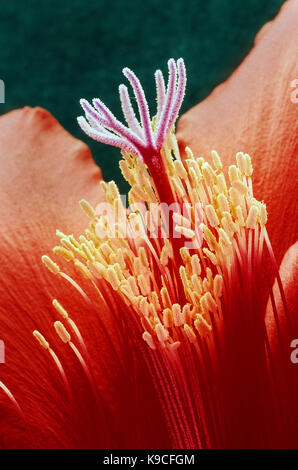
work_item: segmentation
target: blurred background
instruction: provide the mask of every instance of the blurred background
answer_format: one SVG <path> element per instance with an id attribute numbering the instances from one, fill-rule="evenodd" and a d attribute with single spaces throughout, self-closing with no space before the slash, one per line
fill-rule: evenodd
<path id="1" fill-rule="evenodd" d="M 159 67 L 166 73 L 167 58 L 184 58 L 188 74 L 188 86 L 182 112 L 187 110 L 208 95 L 214 87 L 226 79 L 241 62 L 253 45 L 254 38 L 261 26 L 275 16 L 284 1 L 280 0 L 178 0 L 1 0 L 0 5 L 1 20 L 0 43 L 0 78 L 5 82 L 5 103 L 0 105 L 0 113 L 28 105 L 44 107 L 51 112 L 68 131 L 88 144 L 95 160 L 101 166 L 105 180 L 115 179 L 123 192 L 127 189 L 122 179 L 118 164 L 120 151 L 95 142 L 83 134 L 76 122 L 76 116 L 82 114 L 78 101 L 82 97 L 89 99 L 100 97 L 121 120 L 122 115 L 118 97 L 118 85 L 125 80 L 121 72 L 124 65 L 132 68 L 140 78 L 154 115 L 155 105 L 155 91 L 153 73 Z"/>

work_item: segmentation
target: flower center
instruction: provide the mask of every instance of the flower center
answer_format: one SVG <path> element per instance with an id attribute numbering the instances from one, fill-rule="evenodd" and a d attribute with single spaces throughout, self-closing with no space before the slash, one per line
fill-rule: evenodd
<path id="1" fill-rule="evenodd" d="M 223 172 L 220 158 L 216 152 L 212 151 L 213 166 L 201 158 L 195 158 L 188 148 L 186 161 L 181 161 L 175 135 L 171 132 L 159 154 L 164 168 L 165 182 L 153 177 L 146 164 L 138 157 L 124 151 L 120 165 L 124 178 L 132 185 L 128 196 L 130 207 L 126 208 L 114 182 L 101 183 L 106 199 L 95 210 L 85 199 L 79 204 L 91 220 L 85 234 L 77 240 L 58 231 L 60 245 L 54 248 L 54 252 L 74 264 L 83 276 L 96 286 L 111 309 L 114 309 L 105 293 L 111 287 L 123 304 L 129 305 L 140 320 L 144 330 L 143 338 L 153 350 L 158 347 L 176 349 L 182 341 L 196 342 L 198 335 L 203 337 L 209 333 L 216 318 L 220 318 L 222 308 L 221 299 L 227 288 L 236 263 L 247 266 L 248 276 L 252 259 L 256 260 L 261 256 L 267 215 L 265 205 L 253 198 L 251 178 L 252 168 L 250 156 L 239 152 L 236 157 L 237 164 L 229 167 L 229 188 Z M 60 268 L 45 256 L 42 260 L 53 273 L 61 273 Z M 166 203 L 159 198 L 163 187 L 167 187 L 170 195 Z M 179 249 L 179 258 L 175 257 L 176 241 L 182 245 Z M 169 223 L 172 219 L 172 231 Z"/>

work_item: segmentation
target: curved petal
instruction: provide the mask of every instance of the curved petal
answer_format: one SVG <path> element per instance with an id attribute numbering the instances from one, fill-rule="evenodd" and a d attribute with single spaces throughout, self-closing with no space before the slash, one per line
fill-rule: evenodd
<path id="1" fill-rule="evenodd" d="M 298 412 L 297 399 L 298 377 L 298 319 L 297 315 L 298 303 L 297 287 L 298 277 L 298 242 L 295 242 L 286 253 L 282 261 L 279 272 L 285 295 L 287 307 L 287 312 L 284 307 L 284 304 L 277 280 L 275 282 L 273 288 L 274 303 L 269 299 L 266 311 L 266 323 L 269 341 L 268 358 L 272 371 L 272 378 L 274 385 L 274 390 L 282 418 L 279 429 L 279 446 L 297 448 L 298 422 Z"/>
<path id="2" fill-rule="evenodd" d="M 280 262 L 285 252 L 297 239 L 296 177 L 298 169 L 298 126 L 298 118 L 297 89 L 293 88 L 298 77 L 297 49 L 298 35 L 297 23 L 298 17 L 298 0 L 291 0 L 284 5 L 276 19 L 264 27 L 257 36 L 255 46 L 249 55 L 227 81 L 216 88 L 209 97 L 182 116 L 178 125 L 178 137 L 182 150 L 188 144 L 196 155 L 210 155 L 211 149 L 216 149 L 226 164 L 234 163 L 236 151 L 248 152 L 252 157 L 255 170 L 254 175 L 254 185 L 256 198 L 264 200 L 267 205 L 269 217 L 268 228 L 278 263 Z"/>

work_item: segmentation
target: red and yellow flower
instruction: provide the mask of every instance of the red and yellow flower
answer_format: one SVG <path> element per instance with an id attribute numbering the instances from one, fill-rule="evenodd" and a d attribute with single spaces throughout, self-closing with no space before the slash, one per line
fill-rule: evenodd
<path id="1" fill-rule="evenodd" d="M 287 3 L 276 20 L 260 32 L 252 53 L 227 82 L 216 89 L 211 96 L 180 119 L 177 142 L 173 127 L 183 98 L 186 79 L 183 61 L 169 61 L 169 80 L 166 88 L 161 72 L 156 72 L 158 109 L 152 121 L 141 85 L 131 70 L 123 70 L 133 88 L 139 108 L 140 121 L 135 116 L 126 87 L 120 85 L 120 97 L 128 127 L 120 123 L 99 99 L 81 102 L 87 118 L 79 118 L 80 126 L 93 138 L 122 148 L 121 171 L 131 186 L 127 210 L 114 182 L 99 184 L 100 172 L 93 164 L 87 147 L 67 134 L 48 112 L 38 108 L 13 111 L 0 119 L 1 185 L 1 273 L 0 332 L 5 343 L 6 363 L 1 365 L 0 408 L 2 419 L 0 438 L 1 447 L 88 447 L 134 447 L 159 448 L 291 447 L 297 445 L 298 410 L 295 398 L 297 372 L 290 360 L 290 343 L 297 333 L 295 282 L 297 267 L 295 184 L 297 157 L 297 105 L 290 100 L 290 84 L 297 74 L 294 50 L 298 3 L 293 0 Z M 51 273 L 44 269 L 40 257 Z"/>

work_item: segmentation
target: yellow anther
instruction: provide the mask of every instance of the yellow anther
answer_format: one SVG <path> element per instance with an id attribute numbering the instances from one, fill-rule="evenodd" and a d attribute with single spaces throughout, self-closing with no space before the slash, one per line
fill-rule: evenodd
<path id="1" fill-rule="evenodd" d="M 180 346 L 182 344 L 178 341 L 177 341 L 173 343 L 168 345 L 169 350 L 172 352 L 176 351 Z"/>
<path id="2" fill-rule="evenodd" d="M 52 260 L 49 256 L 45 255 L 43 255 L 41 259 L 42 259 L 42 261 L 49 271 L 53 273 L 54 274 L 58 274 L 60 271 L 60 267 L 54 262 Z"/>
<path id="3" fill-rule="evenodd" d="M 203 231 L 204 237 L 208 245 L 211 250 L 215 250 L 217 246 L 217 242 L 215 237 L 208 227 L 204 224 L 201 224 L 201 227 Z"/>
<path id="4" fill-rule="evenodd" d="M 212 187 L 213 185 L 216 181 L 216 175 L 214 171 L 210 165 L 208 164 L 210 163 L 204 162 L 201 169 L 202 170 L 203 176 L 208 186 Z"/>
<path id="5" fill-rule="evenodd" d="M 181 308 L 180 304 L 173 304 L 172 307 L 173 319 L 175 326 L 180 326 L 184 323 L 185 319 L 182 310 L 181 312 Z"/>
<path id="6" fill-rule="evenodd" d="M 266 225 L 267 221 L 268 218 L 267 213 L 266 205 L 262 203 L 259 204 L 260 216 L 260 222 L 262 226 Z"/>
<path id="7" fill-rule="evenodd" d="M 88 241 L 85 236 L 81 235 L 79 236 L 79 240 L 81 244 L 84 243 L 88 245 Z"/>
<path id="8" fill-rule="evenodd" d="M 216 184 L 218 187 L 221 193 L 222 193 L 226 194 L 227 190 L 227 187 L 225 178 L 223 174 L 221 174 L 217 176 L 216 180 Z"/>
<path id="9" fill-rule="evenodd" d="M 215 167 L 218 172 L 222 171 L 223 167 L 222 162 L 218 154 L 215 150 L 212 150 L 211 153 L 212 159 Z"/>
<path id="10" fill-rule="evenodd" d="M 133 185 L 131 190 L 129 192 L 129 198 L 134 202 L 140 202 L 145 200 L 146 199 L 146 195 L 143 188 L 142 188 L 135 184 L 136 185 Z"/>
<path id="11" fill-rule="evenodd" d="M 217 274 L 214 279 L 214 294 L 216 298 L 218 298 L 222 296 L 223 288 L 223 279 L 221 275 Z"/>
<path id="12" fill-rule="evenodd" d="M 149 269 L 149 263 L 147 253 L 145 248 L 144 247 L 140 247 L 138 250 L 138 254 L 141 261 L 144 267 Z"/>
<path id="13" fill-rule="evenodd" d="M 239 180 L 234 180 L 232 184 L 234 188 L 238 190 L 241 194 L 246 195 L 248 190 L 247 186 L 242 182 Z"/>
<path id="14" fill-rule="evenodd" d="M 85 265 L 81 262 L 77 260 L 75 260 L 74 263 L 75 266 L 81 273 L 86 279 L 90 279 L 91 275 L 89 270 L 88 269 L 86 265 Z"/>
<path id="15" fill-rule="evenodd" d="M 181 248 L 180 249 L 180 254 L 182 259 L 184 263 L 185 264 L 189 263 L 191 259 L 191 258 L 188 248 L 184 247 L 183 247 Z"/>
<path id="16" fill-rule="evenodd" d="M 150 291 L 151 291 L 150 286 L 150 282 L 147 276 L 142 275 L 144 274 L 139 274 L 137 278 L 139 287 L 142 294 L 142 295 L 146 296 L 149 295 Z"/>
<path id="17" fill-rule="evenodd" d="M 106 193 L 108 185 L 107 182 L 106 182 L 102 180 L 99 182 L 99 183 L 103 191 Z"/>
<path id="18" fill-rule="evenodd" d="M 95 260 L 94 256 L 93 256 L 89 247 L 86 243 L 82 243 L 81 246 L 82 249 L 89 261 L 91 261 L 91 262 Z"/>
<path id="19" fill-rule="evenodd" d="M 193 239 L 195 237 L 195 233 L 192 229 L 184 227 L 177 225 L 175 227 L 175 231 L 182 234 L 185 238 L 188 238 Z"/>
<path id="20" fill-rule="evenodd" d="M 118 187 L 117 186 L 115 182 L 115 181 L 111 180 L 108 184 L 109 195 L 111 199 L 112 200 L 113 200 L 120 196 Z"/>
<path id="21" fill-rule="evenodd" d="M 151 291 L 150 297 L 149 297 L 156 310 L 160 311 L 161 310 L 161 306 L 159 300 L 159 298 L 156 292 L 154 290 L 152 293 Z"/>
<path id="22" fill-rule="evenodd" d="M 142 336 L 144 341 L 148 344 L 149 347 L 154 350 L 156 349 L 156 347 L 154 343 L 154 341 L 150 333 L 146 331 L 145 331 Z"/>
<path id="23" fill-rule="evenodd" d="M 218 230 L 220 238 L 226 246 L 228 246 L 232 244 L 230 239 L 227 233 L 224 229 L 220 228 L 218 229 L 220 230 Z"/>
<path id="24" fill-rule="evenodd" d="M 184 266 L 180 266 L 179 271 L 180 277 L 184 286 L 184 289 L 187 290 L 188 288 L 188 281 L 185 268 Z"/>
<path id="25" fill-rule="evenodd" d="M 155 323 L 160 322 L 159 316 L 158 315 L 154 304 L 150 302 L 149 303 L 149 315 L 151 315 L 154 319 Z"/>
<path id="26" fill-rule="evenodd" d="M 126 268 L 126 265 L 123 253 L 123 250 L 120 248 L 118 248 L 116 252 L 116 257 L 117 261 L 123 270 Z"/>
<path id="27" fill-rule="evenodd" d="M 90 219 L 93 219 L 96 215 L 95 211 L 91 204 L 87 201 L 85 199 L 81 199 L 79 203 L 81 208 Z"/>
<path id="28" fill-rule="evenodd" d="M 131 187 L 135 182 L 135 181 L 132 173 L 128 166 L 127 162 L 125 160 L 121 160 L 119 164 L 122 174 L 125 179 L 130 185 Z"/>
<path id="29" fill-rule="evenodd" d="M 219 220 L 214 208 L 213 205 L 207 205 L 205 209 L 206 214 L 209 224 L 213 227 L 215 227 L 219 225 Z"/>
<path id="30" fill-rule="evenodd" d="M 228 212 L 229 210 L 229 203 L 226 197 L 223 193 L 220 193 L 217 198 L 218 205 L 221 212 Z"/>
<path id="31" fill-rule="evenodd" d="M 44 337 L 39 331 L 35 330 L 33 332 L 33 336 L 36 338 L 40 345 L 40 346 L 46 350 L 50 349 L 49 348 L 49 344 Z"/>
<path id="32" fill-rule="evenodd" d="M 237 227 L 232 218 L 231 214 L 228 212 L 223 212 L 223 217 L 221 221 L 221 224 L 224 230 L 228 233 L 232 234 L 237 231 Z"/>
<path id="33" fill-rule="evenodd" d="M 239 205 L 241 206 L 243 201 L 241 193 L 235 188 L 233 187 L 231 187 L 229 191 L 231 200 L 231 202 L 233 205 L 235 207 Z"/>
<path id="34" fill-rule="evenodd" d="M 146 270 L 145 271 L 144 266 L 140 258 L 139 257 L 135 257 L 133 263 L 133 270 L 135 275 L 138 275 L 144 273 Z"/>
<path id="35" fill-rule="evenodd" d="M 182 226 L 189 228 L 190 228 L 191 224 L 190 220 L 178 213 L 176 211 L 173 215 L 173 219 L 176 224 Z"/>
<path id="36" fill-rule="evenodd" d="M 69 343 L 71 341 L 71 337 L 70 335 L 63 324 L 59 321 L 57 321 L 54 323 L 54 327 L 56 331 L 56 332 L 61 340 L 65 343 Z"/>
<path id="37" fill-rule="evenodd" d="M 197 340 L 196 335 L 192 328 L 187 324 L 184 324 L 183 328 L 186 335 L 191 343 L 193 343 Z"/>
<path id="38" fill-rule="evenodd" d="M 238 152 L 236 155 L 236 161 L 239 169 L 242 174 L 246 174 L 246 160 L 244 155 L 243 152 Z"/>
<path id="39" fill-rule="evenodd" d="M 67 238 L 67 235 L 66 235 L 61 231 L 60 230 L 56 230 L 56 236 L 60 238 Z"/>
<path id="40" fill-rule="evenodd" d="M 73 251 L 77 254 L 85 259 L 87 257 L 81 249 L 79 244 L 79 248 L 72 243 L 68 237 L 65 238 L 61 238 L 60 241 L 61 245 L 62 245 L 71 251 Z"/>
<path id="41" fill-rule="evenodd" d="M 246 226 L 251 229 L 253 229 L 256 227 L 258 219 L 259 213 L 258 207 L 256 206 L 251 206 L 251 207 L 248 214 L 246 222 Z"/>
<path id="42" fill-rule="evenodd" d="M 201 336 L 205 336 L 209 334 L 212 329 L 211 325 L 206 321 L 202 315 L 198 314 L 197 317 L 198 318 L 194 321 L 194 325 L 197 330 Z"/>
<path id="43" fill-rule="evenodd" d="M 92 265 L 91 262 L 88 266 L 88 267 L 92 272 L 95 276 L 96 278 L 101 279 L 103 276 L 106 269 L 106 268 L 102 263 L 98 262 L 94 262 Z"/>
<path id="44" fill-rule="evenodd" d="M 116 273 L 119 280 L 121 281 L 125 279 L 125 277 L 122 270 L 120 265 L 119 263 L 115 263 L 113 266 L 114 269 Z"/>
<path id="45" fill-rule="evenodd" d="M 191 168 L 192 168 L 199 178 L 200 180 L 202 177 L 202 175 L 199 164 L 198 163 L 198 159 L 190 158 L 191 159 L 186 159 L 185 161 L 187 165 L 188 169 L 189 172 Z"/>
<path id="46" fill-rule="evenodd" d="M 172 312 L 170 308 L 167 308 L 163 310 L 163 324 L 168 328 L 172 326 L 173 324 L 173 317 Z"/>
<path id="47" fill-rule="evenodd" d="M 174 184 L 177 195 L 182 198 L 185 196 L 184 187 L 181 181 L 181 180 L 176 177 L 171 178 L 171 180 L 173 183 Z"/>
<path id="48" fill-rule="evenodd" d="M 169 335 L 169 334 L 165 327 L 160 323 L 158 323 L 155 328 L 156 333 L 159 341 L 161 342 L 165 342 L 168 339 Z"/>
<path id="49" fill-rule="evenodd" d="M 243 216 L 243 212 L 242 211 L 241 206 L 237 206 L 236 209 L 236 215 L 238 224 L 240 227 L 244 227 L 245 225 L 245 221 Z"/>
<path id="50" fill-rule="evenodd" d="M 178 160 L 177 159 L 174 163 L 176 173 L 181 179 L 186 180 L 187 178 L 187 173 L 183 165 L 182 161 Z"/>
<path id="51" fill-rule="evenodd" d="M 57 300 L 58 299 L 53 299 L 52 303 L 57 312 L 65 319 L 69 318 L 68 317 L 68 313 L 67 312 Z"/>
<path id="52" fill-rule="evenodd" d="M 111 285 L 114 290 L 118 290 L 118 289 L 120 285 L 120 281 L 118 277 L 115 269 L 113 266 L 109 266 L 107 269 L 105 274 L 106 278 L 106 279 Z"/>
<path id="53" fill-rule="evenodd" d="M 102 240 L 106 239 L 108 235 L 107 226 L 106 222 L 105 221 L 101 219 L 95 226 L 95 233 L 98 240 Z"/>
<path id="54" fill-rule="evenodd" d="M 57 255 L 59 255 L 63 257 L 66 261 L 70 261 L 74 260 L 74 256 L 73 252 L 61 246 L 57 246 L 53 248 L 53 252 Z"/>
<path id="55" fill-rule="evenodd" d="M 170 308 L 172 304 L 170 298 L 168 291 L 166 287 L 162 287 L 160 291 L 162 303 L 164 308 Z"/>
<path id="56" fill-rule="evenodd" d="M 196 161 L 199 167 L 200 168 L 201 168 L 203 164 L 205 161 L 206 160 L 202 157 L 198 157 L 197 159 L 196 157 Z"/>
<path id="57" fill-rule="evenodd" d="M 192 256 L 191 259 L 192 272 L 197 275 L 200 275 L 201 273 L 201 266 L 199 258 L 197 254 L 196 254 Z"/>
<path id="58" fill-rule="evenodd" d="M 136 280 L 133 276 L 130 276 L 126 279 L 128 280 L 123 280 L 119 283 L 123 286 L 124 284 L 134 296 L 139 296 L 140 294 L 139 289 L 137 285 Z M 119 276 L 120 275 L 116 272 L 117 277 L 114 279 L 114 283 L 116 288 L 115 290 L 117 290 L 117 280 L 120 279 Z"/>
<path id="59" fill-rule="evenodd" d="M 202 284 L 200 279 L 198 275 L 194 274 L 191 277 L 191 281 L 195 292 L 199 295 L 202 293 Z"/>
<path id="60" fill-rule="evenodd" d="M 185 146 L 185 151 L 188 157 L 188 158 L 193 159 L 194 157 L 192 150 L 187 146 L 186 148 Z"/>
<path id="61" fill-rule="evenodd" d="M 209 280 L 205 277 L 202 282 L 203 291 L 205 292 L 209 292 L 210 286 Z"/>
<path id="62" fill-rule="evenodd" d="M 148 317 L 149 313 L 149 305 L 146 298 L 142 296 L 139 296 L 138 299 L 138 306 L 143 316 Z"/>
<path id="63" fill-rule="evenodd" d="M 188 303 L 183 306 L 182 310 L 185 321 L 185 323 L 190 323 L 192 319 L 193 314 L 193 310 L 191 308 L 191 304 Z"/>
<path id="64" fill-rule="evenodd" d="M 126 301 L 126 297 L 133 303 L 134 303 L 138 300 L 137 299 L 133 293 L 128 283 L 124 281 L 121 283 L 120 284 L 120 291 L 124 296 L 124 297 Z"/>
<path id="65" fill-rule="evenodd" d="M 233 184 L 233 182 L 239 180 L 240 178 L 239 170 L 235 165 L 231 165 L 229 168 L 228 172 L 229 176 L 230 183 Z"/>
<path id="66" fill-rule="evenodd" d="M 217 305 L 210 292 L 208 290 L 201 298 L 201 307 L 203 311 L 208 312 L 210 311 L 214 313 L 217 311 Z"/>
<path id="67" fill-rule="evenodd" d="M 205 248 L 203 248 L 203 250 L 204 254 L 208 257 L 212 264 L 217 265 L 218 263 L 218 261 L 214 253 L 212 253 L 209 249 Z"/>
<path id="68" fill-rule="evenodd" d="M 160 257 L 160 261 L 163 266 L 166 266 L 168 263 L 168 250 L 166 246 L 163 246 L 162 250 L 161 251 Z"/>
<path id="69" fill-rule="evenodd" d="M 190 169 L 189 167 L 189 176 L 191 180 L 191 183 L 193 187 L 197 187 L 199 184 L 200 180 L 195 170 L 191 167 Z"/>
<path id="70" fill-rule="evenodd" d="M 244 155 L 245 159 L 246 175 L 249 176 L 251 176 L 253 172 L 253 168 L 251 160 L 251 157 L 247 154 Z"/>
<path id="71" fill-rule="evenodd" d="M 80 245 L 73 235 L 69 235 L 68 238 L 71 244 L 77 248 L 80 248 Z"/>
<path id="72" fill-rule="evenodd" d="M 213 275 L 212 271 L 208 266 L 206 269 L 206 276 L 209 282 L 211 283 L 213 280 Z"/>
<path id="73" fill-rule="evenodd" d="M 108 243 L 103 243 L 102 245 L 101 243 L 100 250 L 103 255 L 108 260 L 110 255 L 112 252 L 112 250 Z"/>

